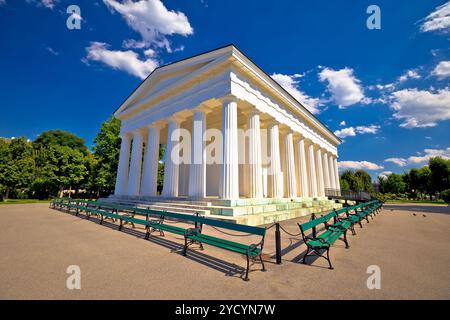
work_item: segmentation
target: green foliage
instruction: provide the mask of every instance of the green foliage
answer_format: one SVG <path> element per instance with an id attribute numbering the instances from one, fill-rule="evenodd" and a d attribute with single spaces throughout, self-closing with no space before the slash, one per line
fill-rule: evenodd
<path id="1" fill-rule="evenodd" d="M 387 178 L 385 182 L 384 188 L 384 192 L 393 193 L 397 194 L 405 192 L 406 186 L 405 182 L 403 180 L 403 176 L 399 174 L 391 173 Z"/>
<path id="2" fill-rule="evenodd" d="M 434 192 L 440 192 L 450 187 L 450 160 L 446 160 L 440 157 L 436 157 L 429 160 L 429 167 L 431 171 L 431 184 Z"/>
<path id="3" fill-rule="evenodd" d="M 113 192 L 115 185 L 116 175 L 119 159 L 121 140 L 119 135 L 120 133 L 120 121 L 111 116 L 109 119 L 102 124 L 100 131 L 96 136 L 94 140 L 95 145 L 93 148 L 94 153 L 91 162 L 92 178 L 89 183 L 90 189 L 95 190 L 97 195 L 106 195 Z"/>
<path id="4" fill-rule="evenodd" d="M 429 160 L 429 165 L 418 169 L 414 168 L 402 174 L 391 174 L 386 178 L 379 177 L 380 191 L 386 195 L 391 194 L 393 195 L 392 199 L 397 199 L 402 197 L 402 193 L 406 192 L 408 194 L 403 196 L 406 199 L 421 199 L 428 198 L 430 201 L 439 197 L 443 197 L 443 191 L 450 188 L 450 159 L 444 159 L 440 157 L 436 157 Z"/>
<path id="5" fill-rule="evenodd" d="M 347 190 L 360 191 L 373 192 L 373 188 L 371 178 L 369 174 L 363 170 L 358 170 L 354 172 L 350 170 L 345 170 L 340 176 L 341 190 Z"/>
<path id="6" fill-rule="evenodd" d="M 51 145 L 66 146 L 80 151 L 86 155 L 88 151 L 87 147 L 85 145 L 85 140 L 69 132 L 61 130 L 50 130 L 42 133 L 33 142 L 34 148 L 39 149 L 42 147 L 48 147 Z"/>
<path id="7" fill-rule="evenodd" d="M 442 191 L 440 195 L 443 200 L 448 204 L 450 204 L 450 189 L 445 189 L 447 190 Z"/>

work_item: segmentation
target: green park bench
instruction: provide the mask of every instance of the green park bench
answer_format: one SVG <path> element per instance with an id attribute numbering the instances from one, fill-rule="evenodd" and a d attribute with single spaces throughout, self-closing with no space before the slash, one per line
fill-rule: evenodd
<path id="1" fill-rule="evenodd" d="M 183 255 L 187 255 L 187 251 L 188 247 L 195 243 L 200 244 L 200 248 L 203 249 L 203 244 L 211 245 L 229 251 L 245 255 L 247 259 L 247 265 L 244 280 L 246 281 L 250 280 L 248 276 L 250 264 L 250 259 L 255 261 L 258 257 L 262 265 L 262 271 L 266 271 L 262 257 L 262 253 L 266 229 L 259 227 L 249 226 L 233 223 L 208 218 L 197 216 L 193 216 L 188 219 L 197 223 L 197 227 L 187 229 L 184 235 L 185 239 L 185 243 L 183 251 Z M 218 228 L 256 235 L 262 237 L 259 243 L 249 245 L 238 242 L 223 239 L 218 237 L 207 235 L 202 232 L 202 225 L 207 225 Z"/>
<path id="2" fill-rule="evenodd" d="M 339 239 L 343 240 L 347 249 L 349 247 L 346 235 L 347 231 L 351 226 L 351 222 L 340 221 L 336 226 L 328 223 L 329 219 L 336 219 L 336 212 L 332 212 L 302 224 L 298 224 L 303 240 L 307 247 L 307 251 L 303 257 L 302 263 L 306 264 L 306 257 L 315 255 L 316 256 L 321 257 L 327 260 L 329 264 L 329 269 L 333 269 L 329 255 L 330 246 Z M 326 258 L 321 254 L 319 250 L 326 250 Z M 324 224 L 324 228 L 317 230 L 319 225 Z M 306 233 L 310 230 L 313 232 L 308 235 Z"/>

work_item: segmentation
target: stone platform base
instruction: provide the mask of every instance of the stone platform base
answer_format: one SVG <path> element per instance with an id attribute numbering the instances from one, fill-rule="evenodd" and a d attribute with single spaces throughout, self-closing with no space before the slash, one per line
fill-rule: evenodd
<path id="1" fill-rule="evenodd" d="M 254 226 L 276 222 L 324 212 L 342 207 L 342 203 L 324 197 L 318 198 L 289 198 L 274 199 L 270 198 L 258 199 L 220 200 L 216 198 L 207 198 L 196 201 L 180 198 L 174 199 L 158 197 L 151 198 L 147 197 L 113 196 L 99 200 L 120 204 L 130 205 L 158 210 L 163 210 L 186 214 L 193 214 L 197 212 L 211 218 L 242 224 Z"/>

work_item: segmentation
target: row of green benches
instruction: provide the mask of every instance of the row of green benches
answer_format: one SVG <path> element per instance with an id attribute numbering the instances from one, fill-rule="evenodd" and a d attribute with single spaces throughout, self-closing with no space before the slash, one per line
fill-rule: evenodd
<path id="1" fill-rule="evenodd" d="M 302 224 L 298 224 L 302 235 L 303 240 L 307 247 L 307 251 L 303 258 L 302 262 L 305 263 L 306 256 L 317 256 L 325 258 L 329 264 L 329 269 L 333 269 L 329 255 L 329 251 L 334 242 L 340 239 L 345 243 L 346 248 L 349 248 L 347 237 L 347 230 L 351 230 L 352 234 L 356 235 L 354 225 L 358 223 L 362 229 L 362 220 L 366 220 L 368 224 L 370 216 L 372 220 L 374 215 L 378 213 L 382 206 L 382 202 L 375 200 L 357 205 L 336 210 Z M 326 249 L 326 258 L 319 252 Z M 322 230 L 317 230 L 318 226 L 323 225 Z"/>
<path id="2" fill-rule="evenodd" d="M 188 248 L 194 244 L 198 244 L 203 251 L 203 243 L 241 254 L 245 255 L 247 259 L 247 265 L 244 280 L 248 282 L 249 278 L 250 260 L 254 261 L 259 258 L 262 267 L 262 271 L 265 271 L 264 263 L 261 255 L 263 248 L 266 229 L 264 228 L 237 224 L 203 217 L 199 215 L 190 215 L 164 211 L 146 209 L 103 202 L 89 201 L 78 199 L 59 198 L 52 201 L 51 206 L 55 208 L 67 209 L 68 211 L 75 210 L 77 215 L 81 212 L 85 213 L 88 220 L 93 215 L 99 216 L 101 225 L 105 219 L 110 219 L 114 222 L 118 221 L 120 222 L 118 230 L 122 230 L 123 226 L 129 222 L 134 229 L 135 224 L 144 225 L 146 232 L 145 238 L 148 239 L 153 232 L 157 231 L 164 237 L 164 232 L 168 232 L 184 236 L 184 245 L 182 254 L 186 256 Z M 202 233 L 203 225 L 255 235 L 261 237 L 259 242 L 254 244 L 247 244 L 231 241 Z M 191 228 L 184 228 L 166 223 L 168 219 L 194 223 Z M 145 219 L 136 218 L 142 215 Z"/>
<path id="3" fill-rule="evenodd" d="M 203 251 L 203 243 L 211 245 L 227 250 L 246 255 L 247 259 L 247 266 L 244 280 L 248 280 L 249 262 L 258 258 L 262 265 L 262 271 L 266 270 L 261 256 L 265 237 L 266 229 L 264 228 L 241 225 L 207 218 L 197 215 L 189 215 L 163 211 L 140 208 L 103 202 L 64 198 L 59 198 L 52 201 L 52 206 L 76 211 L 76 216 L 81 211 L 85 212 L 88 220 L 92 214 L 98 216 L 101 225 L 105 219 L 110 219 L 114 222 L 119 221 L 119 231 L 125 224 L 130 223 L 134 229 L 135 224 L 144 225 L 146 230 L 145 238 L 148 239 L 152 232 L 159 231 L 160 235 L 164 237 L 164 231 L 184 236 L 185 242 L 182 254 L 186 256 L 188 247 L 197 243 Z M 362 227 L 361 221 L 365 219 L 369 222 L 368 218 L 377 213 L 381 209 L 382 203 L 376 200 L 333 211 L 320 217 L 299 225 L 303 240 L 307 247 L 307 251 L 303 258 L 303 264 L 307 256 L 316 255 L 321 256 L 329 262 L 329 269 L 333 269 L 329 255 L 330 248 L 337 239 L 342 239 L 348 249 L 347 230 L 351 230 L 355 234 L 354 225 L 358 224 Z M 259 243 L 250 245 L 227 240 L 207 235 L 201 232 L 204 225 L 262 236 Z M 165 219 L 194 223 L 193 228 L 183 228 L 166 223 Z M 326 250 L 326 258 L 319 253 L 322 249 Z M 136 215 L 145 217 L 145 220 L 136 218 Z M 323 229 L 317 230 L 321 224 L 325 224 Z"/>

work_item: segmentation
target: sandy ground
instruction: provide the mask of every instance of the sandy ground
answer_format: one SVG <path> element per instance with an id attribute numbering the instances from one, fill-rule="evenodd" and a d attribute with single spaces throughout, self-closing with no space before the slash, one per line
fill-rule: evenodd
<path id="1" fill-rule="evenodd" d="M 283 265 L 276 265 L 274 258 L 274 228 L 268 231 L 264 249 L 267 272 L 261 272 L 259 263 L 254 265 L 248 283 L 241 279 L 245 264 L 243 256 L 205 245 L 205 251 L 191 250 L 186 258 L 180 255 L 183 241 L 182 237 L 166 234 L 165 238 L 156 235 L 147 241 L 143 239 L 143 229 L 127 227 L 120 233 L 114 224 L 99 225 L 95 219 L 87 220 L 81 217 L 48 208 L 48 204 L 0 205 L 1 230 L 0 235 L 0 299 L 7 299 L 436 299 L 450 299 L 450 207 L 389 205 L 368 224 L 364 221 L 362 229 L 356 228 L 357 236 L 349 236 L 350 249 L 345 249 L 343 243 L 338 241 L 330 251 L 335 270 L 328 270 L 325 259 L 308 259 L 309 266 L 298 263 L 306 248 L 300 238 L 282 234 Z M 67 275 L 66 270 L 69 265 L 78 265 L 81 269 L 81 290 L 68 290 L 66 286 Z M 375 264 L 381 268 L 381 289 L 369 290 L 366 284 L 368 276 L 367 267 Z M 205 228 L 203 232 L 249 243 L 256 241 L 254 237 L 236 237 L 226 236 L 213 229 Z M 282 226 L 292 233 L 298 233 L 297 220 L 283 221 Z"/>

